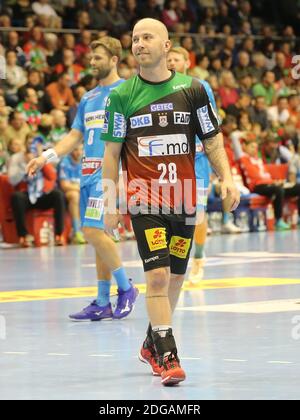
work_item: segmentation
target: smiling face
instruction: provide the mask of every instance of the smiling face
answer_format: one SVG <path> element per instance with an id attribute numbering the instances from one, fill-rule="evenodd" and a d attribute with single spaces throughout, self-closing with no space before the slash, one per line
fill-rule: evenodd
<path id="1" fill-rule="evenodd" d="M 165 60 L 168 52 L 171 46 L 170 42 L 168 39 L 168 33 L 164 25 L 160 22 L 153 19 L 143 19 L 136 24 L 133 30 L 132 43 L 132 52 L 138 63 L 141 67 L 150 68 L 155 67 Z"/>

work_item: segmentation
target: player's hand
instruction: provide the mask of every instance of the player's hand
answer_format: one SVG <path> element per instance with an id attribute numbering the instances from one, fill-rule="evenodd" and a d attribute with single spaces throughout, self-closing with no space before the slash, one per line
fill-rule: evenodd
<path id="1" fill-rule="evenodd" d="M 113 232 L 113 230 L 118 228 L 119 220 L 119 214 L 104 214 L 104 224 L 107 231 Z"/>
<path id="2" fill-rule="evenodd" d="M 228 205 L 228 208 L 230 208 L 230 211 L 234 211 L 238 206 L 240 202 L 240 193 L 233 182 L 229 181 L 224 181 L 220 183 L 221 191 L 221 195 L 222 201 L 227 201 Z"/>
<path id="3" fill-rule="evenodd" d="M 34 176 L 37 172 L 39 170 L 44 166 L 46 162 L 46 158 L 44 156 L 40 156 L 38 157 L 33 159 L 28 163 L 26 167 L 26 171 L 29 177 L 30 177 Z"/>

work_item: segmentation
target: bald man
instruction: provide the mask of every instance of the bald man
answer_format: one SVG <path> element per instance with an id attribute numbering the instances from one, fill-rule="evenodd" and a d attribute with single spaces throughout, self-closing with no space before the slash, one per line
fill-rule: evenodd
<path id="1" fill-rule="evenodd" d="M 199 82 L 188 76 L 170 71 L 167 66 L 166 58 L 171 46 L 166 27 L 159 21 L 147 18 L 138 22 L 133 29 L 132 42 L 132 52 L 140 67 L 140 73 L 116 88 L 111 94 L 107 103 L 105 118 L 106 124 L 102 139 L 106 141 L 103 169 L 103 178 L 118 183 L 118 163 L 121 155 L 123 170 L 126 174 L 128 209 L 137 241 L 138 249 L 142 260 L 147 284 L 146 295 L 146 303 L 150 324 L 139 357 L 144 362 L 150 364 L 153 375 L 161 375 L 162 385 L 173 385 L 185 380 L 185 372 L 181 367 L 172 330 L 172 312 L 186 272 L 193 235 L 196 207 L 196 183 L 194 167 L 196 133 L 202 140 L 208 157 L 221 179 L 223 195 L 231 194 L 232 207 L 236 207 L 239 201 L 238 193 L 233 183 L 216 116 L 205 90 Z M 119 215 L 107 206 L 113 197 L 108 187 L 105 191 L 109 200 L 105 204 L 104 222 L 107 228 L 112 230 L 118 225 Z"/>

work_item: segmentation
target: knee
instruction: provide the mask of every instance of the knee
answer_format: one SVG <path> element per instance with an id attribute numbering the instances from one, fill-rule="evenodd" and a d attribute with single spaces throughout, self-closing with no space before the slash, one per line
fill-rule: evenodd
<path id="1" fill-rule="evenodd" d="M 162 290 L 167 288 L 169 284 L 169 276 L 168 269 L 163 267 L 161 268 L 155 269 L 150 272 L 148 272 L 148 282 L 147 280 L 148 285 L 148 289 L 149 289 L 153 292 Z"/>
<path id="2" fill-rule="evenodd" d="M 184 280 L 184 275 L 180 274 L 172 274 L 170 280 L 170 287 L 174 288 L 172 289 L 180 288 L 182 287 Z"/>
<path id="3" fill-rule="evenodd" d="M 91 244 L 95 243 L 96 242 L 100 239 L 100 240 L 104 239 L 104 231 L 91 227 L 84 227 L 83 226 L 82 231 L 86 240 Z"/>

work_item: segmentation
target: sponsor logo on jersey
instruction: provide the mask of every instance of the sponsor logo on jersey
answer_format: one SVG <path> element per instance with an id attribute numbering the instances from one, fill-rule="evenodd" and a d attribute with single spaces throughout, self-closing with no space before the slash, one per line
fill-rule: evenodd
<path id="1" fill-rule="evenodd" d="M 104 122 L 102 128 L 102 133 L 106 133 L 108 132 L 109 120 L 110 113 L 109 111 L 105 111 L 104 120 Z"/>
<path id="2" fill-rule="evenodd" d="M 173 103 L 163 103 L 159 104 L 152 104 L 150 107 L 151 112 L 164 111 L 174 110 L 173 109 Z"/>
<path id="3" fill-rule="evenodd" d="M 207 105 L 197 109 L 197 114 L 198 118 L 203 134 L 206 134 L 215 130 L 214 126 L 210 118 Z"/>
<path id="4" fill-rule="evenodd" d="M 185 134 L 173 134 L 171 135 L 151 136 L 139 137 L 137 138 L 138 144 L 138 153 L 140 157 L 159 156 L 166 156 L 173 155 L 188 154 L 190 149 L 189 144 L 187 138 Z"/>
<path id="5" fill-rule="evenodd" d="M 187 125 L 190 123 L 190 112 L 174 112 L 174 124 Z"/>
<path id="6" fill-rule="evenodd" d="M 97 110 L 99 111 L 90 112 L 85 114 L 84 116 L 85 128 L 87 129 L 91 129 L 102 128 L 104 121 L 104 117 L 105 111 L 103 110 Z"/>
<path id="7" fill-rule="evenodd" d="M 169 250 L 170 250 L 170 254 L 176 257 L 184 259 L 186 258 L 190 247 L 191 239 L 185 238 L 178 236 L 172 236 L 170 241 Z"/>
<path id="8" fill-rule="evenodd" d="M 149 249 L 151 251 L 167 248 L 166 233 L 166 229 L 164 228 L 154 228 L 150 229 L 145 229 L 145 234 Z"/>
<path id="9" fill-rule="evenodd" d="M 188 86 L 186 85 L 188 84 L 180 84 L 182 85 L 177 85 L 173 86 L 173 90 L 177 90 L 182 89 Z"/>
<path id="10" fill-rule="evenodd" d="M 86 176 L 91 175 L 95 172 L 100 168 L 102 167 L 102 159 L 100 158 L 83 158 L 82 163 L 82 176 Z"/>
<path id="11" fill-rule="evenodd" d="M 131 126 L 132 130 L 133 129 L 141 127 L 152 126 L 152 115 L 150 114 L 144 114 L 134 117 L 130 118 Z"/>
<path id="12" fill-rule="evenodd" d="M 168 123 L 167 114 L 161 115 L 159 113 L 159 126 L 164 127 L 168 126 Z"/>
<path id="13" fill-rule="evenodd" d="M 103 213 L 103 199 L 96 198 L 94 197 L 90 197 L 88 200 L 88 202 L 85 214 L 85 218 L 91 219 L 94 220 L 100 220 Z"/>
<path id="14" fill-rule="evenodd" d="M 126 121 L 124 115 L 116 112 L 114 113 L 113 132 L 113 137 L 121 138 L 125 137 L 126 133 Z"/>

